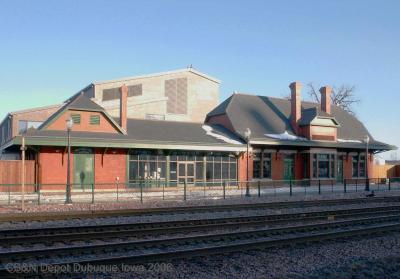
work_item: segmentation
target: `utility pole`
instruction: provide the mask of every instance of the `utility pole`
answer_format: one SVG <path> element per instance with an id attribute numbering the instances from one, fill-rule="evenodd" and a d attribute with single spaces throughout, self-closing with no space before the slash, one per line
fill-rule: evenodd
<path id="1" fill-rule="evenodd" d="M 370 139 L 368 135 L 365 137 L 366 147 L 366 154 L 365 158 L 366 172 L 365 171 L 366 176 L 365 191 L 370 191 L 370 187 L 369 174 L 368 170 L 369 162 L 369 143 Z"/>
<path id="2" fill-rule="evenodd" d="M 21 152 L 22 152 L 21 157 L 22 161 L 21 172 L 21 182 L 22 190 L 21 188 L 22 193 L 21 206 L 21 210 L 24 211 L 25 204 L 24 206 L 25 200 L 25 153 L 26 149 L 25 144 L 25 137 L 23 136 L 22 135 Z"/>

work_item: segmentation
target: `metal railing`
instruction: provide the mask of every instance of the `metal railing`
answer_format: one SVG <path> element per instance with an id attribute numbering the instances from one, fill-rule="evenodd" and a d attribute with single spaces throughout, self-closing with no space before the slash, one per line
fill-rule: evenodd
<path id="1" fill-rule="evenodd" d="M 270 197 L 304 195 L 318 195 L 332 193 L 348 193 L 365 191 L 368 182 L 370 191 L 383 191 L 400 190 L 400 177 L 392 178 L 355 178 L 338 181 L 334 179 L 275 180 L 245 181 L 222 180 L 209 182 L 181 183 L 174 181 L 154 180 L 132 181 L 128 183 L 119 183 L 71 184 L 71 198 L 73 203 L 127 202 L 140 202 L 162 200 L 180 200 L 211 199 L 246 198 L 246 192 L 251 197 Z M 24 197 L 27 204 L 59 204 L 65 202 L 66 194 L 66 184 L 61 182 L 56 184 L 26 184 Z M 0 184 L 0 204 L 9 205 L 20 203 L 22 198 L 21 184 Z"/>

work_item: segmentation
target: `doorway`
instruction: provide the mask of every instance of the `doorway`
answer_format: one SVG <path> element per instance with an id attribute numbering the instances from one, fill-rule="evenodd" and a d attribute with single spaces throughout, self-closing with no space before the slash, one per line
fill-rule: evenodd
<path id="1" fill-rule="evenodd" d="M 294 155 L 286 155 L 284 161 L 284 180 L 294 180 L 295 177 L 294 176 L 295 171 L 294 168 L 295 164 L 294 163 Z"/>
<path id="2" fill-rule="evenodd" d="M 87 189 L 91 189 L 94 182 L 94 155 L 92 149 L 86 148 L 79 148 L 74 150 L 74 169 L 73 173 L 74 179 L 74 189 L 79 189 L 83 190 Z"/>
<path id="3" fill-rule="evenodd" d="M 195 180 L 195 166 L 194 162 L 179 162 L 178 165 L 178 184 L 180 185 L 184 185 L 185 181 L 187 185 L 190 184 L 194 184 Z"/>

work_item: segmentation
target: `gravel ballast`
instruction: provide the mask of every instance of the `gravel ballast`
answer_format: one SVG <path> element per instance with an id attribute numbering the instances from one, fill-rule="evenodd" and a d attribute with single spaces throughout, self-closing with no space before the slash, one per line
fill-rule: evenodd
<path id="1" fill-rule="evenodd" d="M 257 278 L 349 278 L 400 278 L 400 233 L 394 233 L 386 236 L 371 237 L 359 240 L 355 239 L 342 242 L 329 241 L 323 244 L 314 244 L 289 248 L 276 248 L 263 251 L 252 251 L 210 256 L 169 262 L 170 269 L 165 270 L 151 271 L 148 265 L 142 270 L 135 273 L 112 274 L 112 278 L 234 278 L 244 278 L 248 279 Z M 109 274 L 96 274 L 101 278 L 111 278 Z"/>

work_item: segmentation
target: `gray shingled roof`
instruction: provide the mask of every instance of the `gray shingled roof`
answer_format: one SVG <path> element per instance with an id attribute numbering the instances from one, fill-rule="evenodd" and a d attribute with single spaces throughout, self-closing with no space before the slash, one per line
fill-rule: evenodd
<path id="1" fill-rule="evenodd" d="M 271 97 L 241 94 L 234 94 L 218 106 L 207 115 L 206 121 L 212 116 L 226 114 L 232 124 L 235 132 L 244 138 L 244 132 L 246 128 L 250 128 L 252 133 L 251 140 L 264 140 L 269 139 L 264 135 L 269 134 L 282 134 L 286 131 L 290 134 L 295 135 L 290 123 L 291 105 L 290 100 Z M 370 135 L 371 145 L 375 141 L 363 124 L 354 116 L 337 106 L 332 105 L 331 110 L 331 115 L 340 125 L 337 129 L 339 139 L 363 141 L 366 135 Z M 315 114 L 319 114 L 324 117 L 329 116 L 322 112 L 319 104 L 308 102 L 302 102 L 302 112 L 305 112 L 305 118 L 310 118 Z M 305 122 L 311 119 L 304 119 Z"/>
<path id="2" fill-rule="evenodd" d="M 101 139 L 105 141 L 110 140 L 122 140 L 134 142 L 146 142 L 153 143 L 157 142 L 161 143 L 188 144 L 195 144 L 200 145 L 202 144 L 211 145 L 209 144 L 218 145 L 232 146 L 233 144 L 217 138 L 208 134 L 202 127 L 205 124 L 199 123 L 179 122 L 136 119 L 128 119 L 127 128 L 127 135 L 111 133 L 85 132 L 72 132 L 72 137 L 81 138 L 90 138 Z M 66 137 L 66 131 L 43 130 L 30 130 L 27 134 L 28 137 Z M 238 147 L 245 143 L 239 137 L 220 125 L 207 125 L 213 128 L 213 133 L 239 142 Z M 116 122 L 118 122 L 119 118 L 115 118 Z"/>

